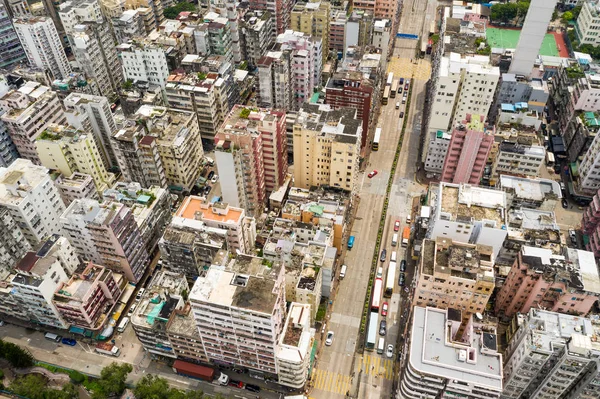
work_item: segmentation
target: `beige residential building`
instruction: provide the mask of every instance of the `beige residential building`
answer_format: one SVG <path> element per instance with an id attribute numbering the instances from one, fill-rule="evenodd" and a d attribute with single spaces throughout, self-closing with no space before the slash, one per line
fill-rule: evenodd
<path id="1" fill-rule="evenodd" d="M 35 144 L 41 164 L 47 168 L 59 170 L 63 174 L 68 177 L 72 176 L 76 171 L 87 174 L 93 178 L 96 190 L 100 193 L 112 186 L 115 180 L 114 174 L 107 171 L 103 162 L 102 157 L 92 133 L 77 130 L 71 126 L 57 125 L 51 125 L 39 135 Z"/>
<path id="2" fill-rule="evenodd" d="M 309 188 L 315 186 L 329 186 L 343 189 L 355 193 L 360 160 L 360 148 L 362 132 L 362 120 L 356 118 L 356 110 L 351 108 L 342 108 L 334 111 L 330 105 L 320 104 L 305 104 L 299 112 L 293 128 L 294 156 L 294 181 L 296 186 L 303 188 Z"/>
<path id="3" fill-rule="evenodd" d="M 463 321 L 467 321 L 472 314 L 483 313 L 495 286 L 494 271 L 494 256 L 493 247 L 486 245 L 455 242 L 448 238 L 439 237 L 435 240 L 427 239 L 423 241 L 421 257 L 413 301 L 414 305 L 423 307 L 432 306 L 444 309 L 451 307 L 462 311 Z"/>
<path id="4" fill-rule="evenodd" d="M 66 117 L 57 95 L 48 87 L 36 82 L 28 82 L 17 90 L 12 91 L 4 95 L 0 100 L 0 107 L 6 111 L 1 118 L 7 126 L 9 134 L 21 157 L 30 160 L 34 163 L 40 165 L 35 140 L 51 123 L 62 124 L 66 123 Z"/>
<path id="5" fill-rule="evenodd" d="M 142 105 L 132 119 L 140 121 L 144 125 L 148 135 L 155 137 L 167 182 L 170 189 L 178 192 L 189 191 L 195 183 L 201 171 L 201 163 L 203 155 L 203 149 L 196 115 L 192 112 L 148 105 Z"/>
<path id="6" fill-rule="evenodd" d="M 290 20 L 290 29 L 297 31 L 303 32 L 315 38 L 322 40 L 322 50 L 323 64 L 325 64 L 327 59 L 329 46 L 330 26 L 331 4 L 327 1 L 311 0 L 307 3 L 296 3 L 291 13 Z"/>

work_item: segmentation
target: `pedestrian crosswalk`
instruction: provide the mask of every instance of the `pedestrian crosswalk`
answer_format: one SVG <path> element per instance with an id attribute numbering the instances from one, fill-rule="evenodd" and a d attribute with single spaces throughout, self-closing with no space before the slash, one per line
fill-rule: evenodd
<path id="1" fill-rule="evenodd" d="M 380 357 L 382 356 L 364 354 L 366 355 L 363 355 L 361 367 L 364 374 L 378 376 L 382 377 L 389 380 L 393 380 L 394 370 L 394 361 L 391 359 Z"/>
<path id="2" fill-rule="evenodd" d="M 351 388 L 351 376 L 339 374 L 337 373 L 325 370 L 315 369 L 312 378 L 312 385 L 313 389 L 345 395 Z M 315 394 L 313 390 L 313 395 Z"/>
<path id="3" fill-rule="evenodd" d="M 388 72 L 393 72 L 395 77 L 406 77 L 424 81 L 429 80 L 431 73 L 431 67 L 429 62 L 425 60 L 419 59 L 415 63 L 408 59 L 396 57 L 392 57 L 388 65 Z"/>

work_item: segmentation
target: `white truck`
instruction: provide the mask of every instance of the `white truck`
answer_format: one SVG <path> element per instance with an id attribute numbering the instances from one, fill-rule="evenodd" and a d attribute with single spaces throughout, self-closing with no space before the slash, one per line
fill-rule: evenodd
<path id="1" fill-rule="evenodd" d="M 117 357 L 120 356 L 120 349 L 116 346 L 109 343 L 100 343 L 95 347 L 95 351 L 101 354 Z"/>

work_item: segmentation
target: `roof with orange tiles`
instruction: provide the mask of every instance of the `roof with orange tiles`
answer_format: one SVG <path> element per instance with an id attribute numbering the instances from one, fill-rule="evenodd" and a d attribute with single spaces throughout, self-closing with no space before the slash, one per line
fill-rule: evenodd
<path id="1" fill-rule="evenodd" d="M 227 223 L 236 223 L 240 222 L 244 209 L 232 207 L 227 204 L 210 204 L 203 197 L 190 196 L 185 200 L 177 211 L 175 216 L 190 219 L 220 222 Z"/>

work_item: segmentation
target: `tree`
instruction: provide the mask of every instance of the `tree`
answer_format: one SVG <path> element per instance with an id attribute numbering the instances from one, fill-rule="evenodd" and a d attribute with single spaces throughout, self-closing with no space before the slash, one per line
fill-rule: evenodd
<path id="1" fill-rule="evenodd" d="M 179 14 L 184 11 L 196 11 L 196 7 L 194 4 L 184 1 L 180 2 L 174 6 L 165 8 L 163 12 L 164 17 L 168 19 L 176 19 Z"/>
<path id="2" fill-rule="evenodd" d="M 573 19 L 577 19 L 581 11 L 582 7 L 583 6 L 577 6 L 572 9 L 571 12 L 573 15 Z"/>
<path id="3" fill-rule="evenodd" d="M 202 390 L 192 391 L 185 391 L 174 388 L 170 388 L 166 379 L 160 377 L 155 375 L 146 375 L 138 382 L 134 390 L 135 397 L 138 399 L 202 399 L 204 396 Z"/>
<path id="4" fill-rule="evenodd" d="M 16 379 L 10 384 L 9 390 L 21 396 L 25 397 L 29 399 L 44 399 L 44 395 L 46 383 L 46 379 L 42 375 L 36 374 L 29 374 Z"/>
<path id="5" fill-rule="evenodd" d="M 563 13 L 562 18 L 563 22 L 568 23 L 566 22 L 572 21 L 574 17 L 572 12 L 570 11 L 566 11 L 568 12 Z"/>
<path id="6" fill-rule="evenodd" d="M 102 369 L 100 378 L 97 382 L 99 389 L 93 393 L 93 399 L 103 399 L 113 395 L 120 395 L 126 388 L 125 382 L 129 373 L 133 370 L 131 365 L 126 363 L 119 364 L 114 362 Z"/>
<path id="7" fill-rule="evenodd" d="M 23 349 L 18 345 L 0 340 L 0 358 L 6 359 L 13 367 L 18 368 L 24 368 L 33 366 L 35 364 L 35 360 L 31 354 L 27 351 Z"/>

